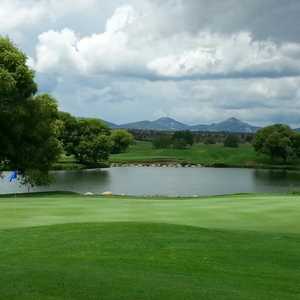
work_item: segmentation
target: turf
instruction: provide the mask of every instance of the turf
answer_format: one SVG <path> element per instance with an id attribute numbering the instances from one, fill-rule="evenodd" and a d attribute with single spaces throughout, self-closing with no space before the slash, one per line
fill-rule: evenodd
<path id="1" fill-rule="evenodd" d="M 150 199 L 85 197 L 74 195 L 49 195 L 34 197 L 0 198 L 0 299 L 21 300 L 49 299 L 53 300 L 68 299 L 245 299 L 300 299 L 300 195 L 241 195 L 195 199 Z"/>
<path id="2" fill-rule="evenodd" d="M 196 164 L 202 164 L 207 166 L 217 164 L 222 164 L 230 166 L 251 166 L 266 158 L 258 158 L 252 146 L 248 144 L 242 145 L 238 148 L 227 148 L 222 145 L 211 145 L 197 144 L 188 149 L 153 149 L 151 142 L 137 142 L 135 145 L 131 146 L 129 150 L 125 153 L 111 156 L 111 162 L 138 162 L 173 161 L 178 162 L 183 161 Z"/>

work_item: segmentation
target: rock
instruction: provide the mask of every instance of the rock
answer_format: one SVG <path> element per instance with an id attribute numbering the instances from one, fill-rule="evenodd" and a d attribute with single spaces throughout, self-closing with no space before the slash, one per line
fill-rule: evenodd
<path id="1" fill-rule="evenodd" d="M 108 191 L 107 192 L 103 192 L 102 195 L 105 196 L 111 196 L 114 194 L 112 192 Z"/>
<path id="2" fill-rule="evenodd" d="M 85 196 L 94 196 L 94 194 L 90 192 L 88 192 L 83 195 Z"/>

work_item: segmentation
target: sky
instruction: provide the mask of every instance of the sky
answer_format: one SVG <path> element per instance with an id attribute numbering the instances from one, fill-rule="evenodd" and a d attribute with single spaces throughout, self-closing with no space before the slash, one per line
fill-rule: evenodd
<path id="1" fill-rule="evenodd" d="M 40 92 L 50 93 L 57 99 L 60 109 L 81 117 L 97 117 L 119 124 L 147 119 L 152 120 L 162 117 L 171 117 L 188 124 L 205 124 L 235 117 L 259 126 L 275 123 L 286 123 L 297 128 L 300 124 L 300 0 L 292 0 L 122 0 L 0 0 L 0 35 L 8 35 L 28 56 L 28 65 L 35 70 Z"/>

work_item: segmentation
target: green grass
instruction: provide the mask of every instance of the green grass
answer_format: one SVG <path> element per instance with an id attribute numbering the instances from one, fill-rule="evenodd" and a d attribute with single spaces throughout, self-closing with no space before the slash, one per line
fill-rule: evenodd
<path id="1" fill-rule="evenodd" d="M 135 145 L 131 146 L 129 150 L 125 153 L 111 156 L 111 162 L 145 162 L 168 161 L 178 162 L 183 161 L 195 164 L 202 164 L 206 166 L 213 165 L 222 164 L 230 166 L 252 166 L 257 164 L 259 160 L 252 146 L 248 144 L 242 145 L 238 148 L 227 148 L 222 145 L 210 145 L 198 144 L 188 149 L 153 149 L 151 142 L 137 142 Z"/>
<path id="2" fill-rule="evenodd" d="M 300 195 L 241 195 L 192 199 L 152 199 L 85 197 L 69 194 L 46 194 L 33 197 L 5 197 L 0 199 L 0 299 L 18 300 L 105 299 L 131 299 L 179 299 L 252 299 L 300 299 Z"/>

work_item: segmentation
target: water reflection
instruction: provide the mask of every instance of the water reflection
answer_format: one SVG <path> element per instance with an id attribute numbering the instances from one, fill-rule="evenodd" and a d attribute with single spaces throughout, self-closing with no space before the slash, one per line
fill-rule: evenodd
<path id="1" fill-rule="evenodd" d="M 270 187 L 276 186 L 276 190 L 284 191 L 288 190 L 291 191 L 295 190 L 300 189 L 300 172 L 295 171 L 269 170 L 255 170 L 254 174 L 255 176 L 256 184 L 257 186 Z"/>
<path id="2" fill-rule="evenodd" d="M 242 169 L 190 168 L 185 168 L 125 167 L 123 168 L 113 168 L 105 170 L 77 171 L 70 171 L 54 172 L 55 182 L 49 187 L 41 187 L 33 189 L 32 191 L 73 191 L 83 193 L 90 192 L 97 193 L 101 193 L 105 191 L 111 191 L 116 194 L 141 195 L 156 195 L 179 196 L 204 195 L 215 195 L 237 193 L 276 192 L 282 192 L 300 190 L 300 173 L 291 171 L 278 171 L 262 170 Z M 25 187 L 19 187 L 18 184 L 10 184 L 7 180 L 0 180 L 0 193 L 14 193 L 27 191 Z"/>

